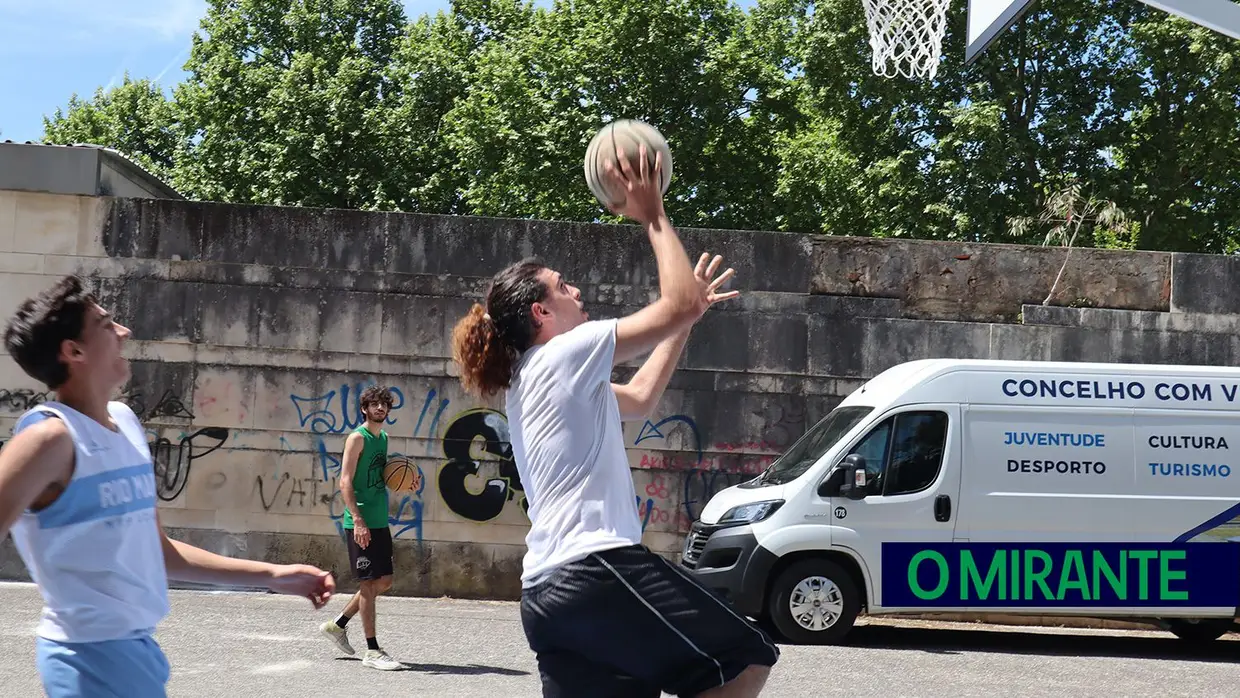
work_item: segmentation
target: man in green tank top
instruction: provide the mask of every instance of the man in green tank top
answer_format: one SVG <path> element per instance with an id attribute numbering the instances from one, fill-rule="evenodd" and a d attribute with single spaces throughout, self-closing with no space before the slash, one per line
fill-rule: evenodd
<path id="1" fill-rule="evenodd" d="M 346 626 L 351 617 L 360 611 L 368 649 L 362 660 L 362 666 L 384 670 L 400 669 L 402 665 L 390 657 L 377 643 L 375 605 L 377 596 L 391 589 L 393 569 L 393 547 L 389 524 L 389 504 L 384 472 L 388 456 L 388 435 L 382 428 L 392 406 L 392 396 L 387 388 L 372 385 L 360 395 L 360 407 L 366 421 L 347 436 L 341 461 L 340 489 L 345 505 L 343 526 L 354 578 L 359 581 L 360 589 L 350 600 L 338 619 L 324 623 L 319 630 L 350 656 L 355 652 L 348 640 Z"/>

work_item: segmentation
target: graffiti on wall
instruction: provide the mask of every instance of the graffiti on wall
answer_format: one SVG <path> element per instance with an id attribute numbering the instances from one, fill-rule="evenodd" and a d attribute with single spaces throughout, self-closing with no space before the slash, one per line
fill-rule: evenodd
<path id="1" fill-rule="evenodd" d="M 174 501 L 184 490 L 188 482 L 192 463 L 218 450 L 229 438 L 229 429 L 222 427 L 204 427 L 191 434 L 182 434 L 176 446 L 168 438 L 162 437 L 153 438 L 149 445 L 154 464 L 157 486 L 157 495 L 164 501 Z"/>
<path id="2" fill-rule="evenodd" d="M 183 402 L 180 396 L 170 389 L 164 391 L 159 398 L 148 406 L 143 393 L 132 388 L 117 398 L 128 405 L 141 420 L 163 417 L 193 419 L 194 415 Z"/>
<path id="3" fill-rule="evenodd" d="M 444 433 L 442 442 L 443 456 L 447 459 L 440 468 L 438 475 L 438 490 L 446 506 L 456 514 L 472 521 L 485 522 L 498 517 L 509 501 L 515 501 L 524 513 L 528 513 L 528 502 L 514 462 L 507 419 L 503 413 L 492 409 L 480 408 L 465 411 L 455 417 Z M 480 477 L 484 483 L 479 491 L 469 487 L 469 481 Z"/>
<path id="4" fill-rule="evenodd" d="M 49 400 L 50 391 L 36 391 L 29 389 L 8 389 L 0 388 L 0 406 L 15 412 L 24 412 Z"/>
<path id="5" fill-rule="evenodd" d="M 394 504 L 394 512 L 389 512 L 389 525 L 394 528 L 393 537 L 399 539 L 409 534 L 420 543 L 423 539 L 423 504 L 422 497 L 425 484 L 422 471 L 415 461 L 401 454 L 391 454 L 384 469 L 384 478 L 387 486 L 393 496 Z"/>
<path id="6" fill-rule="evenodd" d="M 365 423 L 360 403 L 360 396 L 368 385 L 360 382 L 352 386 L 346 383 L 341 385 L 340 390 L 332 390 L 324 394 L 310 397 L 290 395 L 302 427 L 308 426 L 313 434 L 342 434 L 353 430 Z M 386 421 L 387 425 L 395 425 L 397 421 L 396 413 L 405 405 L 405 398 L 400 388 L 390 387 L 393 403 Z"/>
<path id="7" fill-rule="evenodd" d="M 700 515 L 703 507 L 719 492 L 749 480 L 766 469 L 776 456 L 768 454 L 749 454 L 730 456 L 726 452 L 757 450 L 777 450 L 778 446 L 770 442 L 758 443 L 723 442 L 712 444 L 712 450 L 725 452 L 725 455 L 706 455 L 696 422 L 688 415 L 679 414 L 666 417 L 657 422 L 646 421 L 633 442 L 634 447 L 649 442 L 647 448 L 662 445 L 674 435 L 680 436 L 680 443 L 688 445 L 684 456 L 666 453 L 643 453 L 638 468 L 659 471 L 671 471 L 668 476 L 678 476 L 681 496 L 670 512 L 659 509 L 656 503 L 661 496 L 666 499 L 669 491 L 663 476 L 656 476 L 647 487 L 645 501 L 639 494 L 638 507 L 645 528 L 648 524 L 674 522 L 677 530 L 685 532 Z M 779 438 L 788 439 L 787 427 L 782 421 L 772 425 L 769 421 L 763 432 Z M 777 416 L 781 419 L 785 413 L 779 412 Z"/>
<path id="8" fill-rule="evenodd" d="M 344 436 L 364 424 L 359 395 L 373 382 L 347 377 L 327 391 L 292 391 L 272 396 L 280 411 L 254 413 L 252 427 L 186 427 L 180 434 L 165 427 L 152 427 L 150 439 L 161 499 L 171 501 L 183 496 L 188 487 L 221 490 L 234 478 L 244 479 L 248 491 L 222 493 L 201 501 L 244 507 L 256 513 L 321 517 L 323 529 L 311 521 L 289 524 L 289 530 L 333 530 L 342 537 L 345 506 L 339 483 Z M 391 385 L 394 403 L 384 425 L 390 436 L 404 442 L 391 452 L 381 475 L 389 493 L 389 521 L 394 538 L 421 541 L 428 533 L 429 497 L 437 497 L 437 520 L 519 524 L 528 520 L 529 501 L 513 458 L 509 421 L 501 410 L 469 406 L 454 411 L 441 388 Z M 732 442 L 710 440 L 691 414 L 673 414 L 634 424 L 627 445 L 634 470 L 634 510 L 644 532 L 684 533 L 715 494 L 766 469 L 780 443 L 795 438 L 795 424 L 805 416 L 783 408 L 748 417 L 753 438 Z M 171 390 L 125 393 L 124 400 L 147 417 L 191 419 L 212 399 L 225 416 L 238 395 L 219 388 L 237 381 L 200 382 L 191 402 Z M 0 394 L 3 405 L 25 407 L 45 398 L 36 392 L 12 390 Z M 229 451 L 231 463 L 191 477 L 194 464 L 221 451 Z M 230 418 L 246 420 L 244 410 L 232 410 Z"/>
<path id="9" fill-rule="evenodd" d="M 193 419 L 194 416 L 176 392 L 170 389 L 164 391 L 158 399 L 148 404 L 142 392 L 131 388 L 117 397 L 118 401 L 128 405 L 141 421 L 160 417 L 183 418 Z M 53 399 L 55 395 L 50 391 L 37 391 L 30 389 L 10 389 L 0 388 L 0 407 L 12 412 L 24 412 Z"/>
<path id="10" fill-rule="evenodd" d="M 691 438 L 692 451 L 696 453 L 697 463 L 701 462 L 704 456 L 700 434 L 695 421 L 687 415 L 673 415 L 663 419 L 656 424 L 648 420 L 644 424 L 634 442 L 635 446 L 652 439 L 666 440 L 671 433 L 674 428 L 686 428 Z"/>
<path id="11" fill-rule="evenodd" d="M 255 479 L 255 488 L 264 511 L 269 512 L 279 504 L 288 509 L 300 509 L 313 508 L 317 503 L 330 507 L 339 489 L 334 478 L 329 482 L 316 477 L 299 478 L 286 471 L 273 477 L 275 483 L 267 482 L 268 478 L 258 474 Z"/>

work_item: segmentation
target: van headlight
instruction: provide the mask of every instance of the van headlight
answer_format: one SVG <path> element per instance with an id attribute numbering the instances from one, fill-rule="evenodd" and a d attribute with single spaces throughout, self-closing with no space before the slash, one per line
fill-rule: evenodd
<path id="1" fill-rule="evenodd" d="M 769 500 L 736 506 L 726 512 L 718 523 L 723 524 L 749 524 L 759 522 L 770 516 L 784 504 L 784 500 Z"/>

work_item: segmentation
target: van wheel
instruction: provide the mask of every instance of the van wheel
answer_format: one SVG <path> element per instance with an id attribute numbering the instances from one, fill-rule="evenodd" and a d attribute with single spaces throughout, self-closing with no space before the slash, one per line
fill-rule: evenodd
<path id="1" fill-rule="evenodd" d="M 860 593 L 851 575 L 841 566 L 831 561 L 822 559 L 807 559 L 793 564 L 779 575 L 772 588 L 767 609 L 769 619 L 781 635 L 789 641 L 798 644 L 831 644 L 839 641 L 850 631 L 860 610 Z"/>
<path id="2" fill-rule="evenodd" d="M 1168 630 L 1183 640 L 1202 643 L 1216 640 L 1231 630 L 1233 623 L 1232 619 L 1169 619 L 1167 622 Z"/>

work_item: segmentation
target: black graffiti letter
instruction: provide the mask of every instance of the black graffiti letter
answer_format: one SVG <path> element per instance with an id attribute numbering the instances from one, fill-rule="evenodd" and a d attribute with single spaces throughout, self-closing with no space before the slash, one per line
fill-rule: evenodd
<path id="1" fill-rule="evenodd" d="M 150 449 L 153 457 L 159 498 L 165 501 L 174 501 L 186 487 L 192 462 L 209 454 L 221 447 L 227 439 L 230 433 L 226 427 L 206 427 L 181 439 L 175 450 L 167 438 L 161 437 L 150 443 Z M 204 448 L 200 442 L 194 443 L 198 437 L 217 441 L 209 447 Z M 195 446 L 199 447 L 199 451 L 195 453 Z"/>
<path id="2" fill-rule="evenodd" d="M 519 497 L 519 504 L 524 512 L 529 509 L 512 455 L 506 418 L 502 413 L 487 409 L 467 411 L 456 419 L 446 430 L 443 442 L 443 453 L 448 460 L 440 469 L 438 485 L 441 496 L 450 510 L 463 517 L 474 521 L 486 522 L 500 515 L 507 501 Z M 480 464 L 472 458 L 471 448 L 478 437 L 484 440 L 484 450 L 500 458 L 499 476 L 488 481 L 481 493 L 470 492 L 465 483 L 467 477 L 477 475 Z"/>

